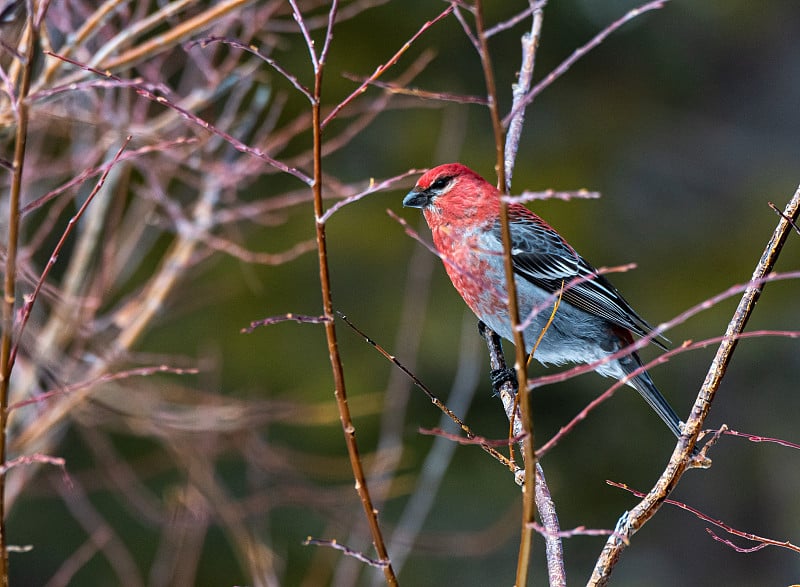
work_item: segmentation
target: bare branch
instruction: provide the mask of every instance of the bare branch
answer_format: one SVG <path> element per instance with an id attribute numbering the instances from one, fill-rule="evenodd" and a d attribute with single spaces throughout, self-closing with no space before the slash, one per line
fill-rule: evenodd
<path id="1" fill-rule="evenodd" d="M 567 72 L 571 66 L 587 53 L 598 46 L 613 32 L 629 21 L 648 11 L 662 8 L 670 0 L 656 0 L 629 11 L 622 17 L 608 26 L 587 43 L 575 51 L 564 61 L 541 81 L 517 103 L 503 120 L 503 125 L 508 127 L 517 112 L 523 109 L 540 93 L 557 79 Z"/>
<path id="2" fill-rule="evenodd" d="M 334 539 L 330 540 L 320 539 L 316 539 L 309 536 L 301 543 L 305 546 L 311 545 L 316 546 L 326 546 L 342 552 L 347 556 L 351 557 L 370 566 L 383 569 L 387 568 L 391 564 L 386 560 L 378 560 L 372 559 L 359 552 L 353 550 L 345 546 L 340 544 Z"/>
<path id="3" fill-rule="evenodd" d="M 719 537 L 707 528 L 707 532 L 716 540 L 729 546 L 738 552 L 745 553 L 754 552 L 768 546 L 776 546 L 800 553 L 800 546 L 794 544 L 789 541 L 780 541 L 763 537 L 736 529 L 718 519 L 714 519 L 698 510 L 682 502 L 670 499 L 665 499 L 664 502 L 689 512 L 698 518 L 715 526 L 734 536 L 761 543 L 752 548 L 746 548 L 738 547 L 728 540 Z M 606 480 L 607 484 L 627 491 L 639 498 L 645 498 L 647 494 L 634 490 L 625 484 Z"/>
<path id="4" fill-rule="evenodd" d="M 751 281 L 751 286 L 747 288 L 730 322 L 695 402 L 691 414 L 684 427 L 684 432 L 664 472 L 645 498 L 622 519 L 617 529 L 618 533 L 609 538 L 597 562 L 589 584 L 601 586 L 607 585 L 612 571 L 635 533 L 653 517 L 669 494 L 676 485 L 689 465 L 690 456 L 708 414 L 717 390 L 731 360 L 740 335 L 753 311 L 765 284 L 765 278 L 769 276 L 793 225 L 786 218 L 796 220 L 800 212 L 800 188 L 799 186 L 786 208 L 755 268 Z"/>

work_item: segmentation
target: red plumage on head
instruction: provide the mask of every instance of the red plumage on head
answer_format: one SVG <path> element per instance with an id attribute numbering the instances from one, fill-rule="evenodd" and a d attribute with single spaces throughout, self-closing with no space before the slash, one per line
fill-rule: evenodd
<path id="1" fill-rule="evenodd" d="M 492 223 L 498 218 L 500 203 L 500 192 L 476 172 L 461 163 L 451 163 L 438 166 L 428 171 L 418 181 L 414 189 L 422 192 L 429 190 L 440 180 L 449 179 L 446 190 L 435 198 L 430 205 L 424 209 L 425 217 L 432 229 L 436 226 L 444 224 L 452 226 L 478 226 Z"/>

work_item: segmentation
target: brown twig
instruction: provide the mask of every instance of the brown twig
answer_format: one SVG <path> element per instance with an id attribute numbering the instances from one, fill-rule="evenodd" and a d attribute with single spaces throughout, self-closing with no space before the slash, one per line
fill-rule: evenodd
<path id="1" fill-rule="evenodd" d="M 314 70 L 314 83 L 312 109 L 313 155 L 313 206 L 319 262 L 319 275 L 323 307 L 324 323 L 334 384 L 334 394 L 356 488 L 369 526 L 374 547 L 383 566 L 384 577 L 389 587 L 398 585 L 377 517 L 377 511 L 373 505 L 361 459 L 347 397 L 344 371 L 339 351 L 332 299 L 325 224 L 322 220 L 324 212 L 322 190 L 322 139 L 323 123 L 321 115 L 322 84 L 327 54 L 333 37 L 333 28 L 339 1 L 334 0 L 329 10 L 329 18 L 323 47 L 318 56 L 302 15 L 294 0 L 290 0 L 294 16 L 306 41 Z"/>
<path id="2" fill-rule="evenodd" d="M 16 267 L 19 241 L 20 215 L 20 203 L 22 195 L 22 181 L 26 150 L 29 116 L 28 93 L 29 93 L 38 33 L 31 9 L 27 15 L 27 42 L 19 89 L 15 98 L 17 117 L 17 123 L 10 194 L 9 193 L 8 234 L 2 308 L 2 332 L 0 336 L 0 466 L 5 465 L 7 452 L 8 416 L 8 407 L 11 376 L 14 362 L 12 352 L 14 341 L 14 325 L 16 294 Z M 8 587 L 8 564 L 5 487 L 6 474 L 3 470 L 0 474 L 0 585 Z"/>
<path id="3" fill-rule="evenodd" d="M 608 584 L 612 572 L 633 535 L 654 516 L 663 502 L 675 487 L 689 465 L 690 456 L 705 421 L 718 388 L 731 360 L 740 335 L 753 311 L 765 284 L 764 280 L 772 270 L 795 221 L 800 213 L 800 186 L 784 210 L 783 214 L 758 262 L 751 279 L 751 286 L 747 288 L 726 330 L 725 335 L 711 364 L 704 382 L 699 392 L 690 416 L 684 427 L 684 432 L 664 472 L 651 490 L 639 504 L 620 519 L 616 533 L 609 538 L 595 566 L 589 585 L 604 586 Z"/>
<path id="4" fill-rule="evenodd" d="M 509 319 L 511 324 L 516 352 L 515 369 L 517 376 L 520 417 L 524 434 L 522 445 L 523 458 L 525 462 L 525 483 L 523 487 L 523 495 L 521 535 L 516 577 L 516 585 L 524 587 L 527 583 L 533 533 L 531 525 L 535 520 L 535 479 L 536 459 L 534 448 L 533 427 L 527 381 L 526 350 L 523 331 L 517 328 L 520 322 L 514 270 L 511 257 L 512 245 L 507 201 L 500 200 L 500 221 L 501 237 L 503 245 Z M 505 154 L 505 134 L 499 113 L 498 96 L 483 18 L 483 9 L 481 0 L 476 0 L 474 14 L 478 50 L 487 91 L 487 96 L 494 135 L 496 156 L 495 167 L 498 178 L 498 188 L 504 193 L 508 192 L 506 177 Z"/>

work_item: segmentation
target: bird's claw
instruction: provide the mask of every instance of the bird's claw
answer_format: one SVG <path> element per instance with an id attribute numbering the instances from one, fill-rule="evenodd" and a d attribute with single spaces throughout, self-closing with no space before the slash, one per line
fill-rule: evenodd
<path id="1" fill-rule="evenodd" d="M 516 393 L 518 389 L 518 384 L 516 372 L 514 369 L 508 368 L 503 368 L 499 369 L 494 369 L 490 371 L 490 378 L 492 383 L 492 387 L 495 395 L 498 395 L 502 386 L 508 382 L 512 385 L 514 393 Z"/>

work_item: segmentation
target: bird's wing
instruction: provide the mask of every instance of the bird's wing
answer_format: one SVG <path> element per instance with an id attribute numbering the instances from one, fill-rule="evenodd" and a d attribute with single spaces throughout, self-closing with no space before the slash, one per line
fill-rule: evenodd
<path id="1" fill-rule="evenodd" d="M 512 247 L 512 261 L 514 272 L 549 293 L 556 293 L 563 287 L 562 300 L 590 314 L 607 320 L 642 336 L 652 331 L 653 327 L 640 317 L 610 282 L 585 260 L 550 227 L 542 220 L 523 207 L 512 206 L 510 210 L 510 223 Z M 661 342 L 653 340 L 656 345 L 667 350 Z"/>

